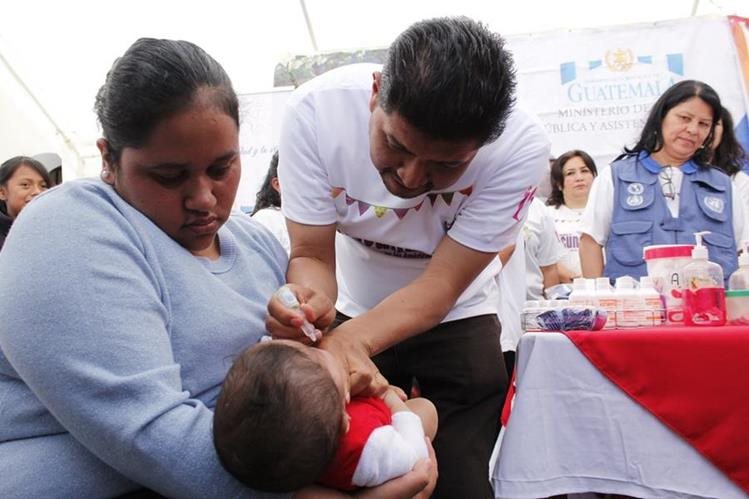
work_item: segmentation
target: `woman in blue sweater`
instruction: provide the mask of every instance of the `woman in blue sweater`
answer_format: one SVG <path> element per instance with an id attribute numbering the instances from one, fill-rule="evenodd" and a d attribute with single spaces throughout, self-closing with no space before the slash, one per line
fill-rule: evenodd
<path id="1" fill-rule="evenodd" d="M 231 214 L 240 176 L 238 101 L 229 79 L 219 64 L 197 46 L 183 41 L 140 39 L 115 62 L 97 96 L 95 107 L 104 136 L 96 142 L 102 157 L 101 178 L 67 182 L 28 205 L 0 253 L 0 284 L 0 307 L 0 497 L 111 497 L 146 488 L 171 497 L 266 497 L 241 485 L 221 468 L 211 441 L 212 411 L 224 377 L 235 355 L 262 337 L 268 299 L 284 281 L 287 255 L 271 234 L 245 216 Z M 427 482 L 424 468 L 388 485 L 397 491 L 372 489 L 372 494 L 412 495 Z M 304 490 L 294 496 L 339 497 L 330 491 Z"/>

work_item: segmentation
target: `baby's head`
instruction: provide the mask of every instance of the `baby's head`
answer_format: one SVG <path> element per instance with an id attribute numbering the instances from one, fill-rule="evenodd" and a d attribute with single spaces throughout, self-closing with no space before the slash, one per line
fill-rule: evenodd
<path id="1" fill-rule="evenodd" d="M 214 443 L 221 461 L 227 470 L 244 483 L 259 490 L 278 492 L 292 491 L 315 482 L 322 473 L 336 451 L 340 437 L 349 428 L 345 408 L 348 391 L 348 377 L 342 365 L 328 352 L 292 341 L 276 340 L 258 344 L 246 350 L 236 359 L 225 380 L 215 409 L 213 431 Z"/>

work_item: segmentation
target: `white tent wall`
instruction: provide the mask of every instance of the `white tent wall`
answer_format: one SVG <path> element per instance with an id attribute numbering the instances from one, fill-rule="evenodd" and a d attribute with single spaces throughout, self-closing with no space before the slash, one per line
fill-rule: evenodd
<path id="1" fill-rule="evenodd" d="M 19 155 L 32 156 L 39 153 L 53 151 L 60 155 L 67 171 L 63 174 L 65 178 L 71 178 L 82 175 L 80 160 L 77 155 L 66 142 L 61 134 L 19 81 L 15 77 L 8 67 L 0 62 L 0 117 L 0 161 Z"/>

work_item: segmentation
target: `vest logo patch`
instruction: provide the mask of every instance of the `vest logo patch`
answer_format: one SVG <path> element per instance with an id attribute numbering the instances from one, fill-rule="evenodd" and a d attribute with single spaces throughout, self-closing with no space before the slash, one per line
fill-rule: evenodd
<path id="1" fill-rule="evenodd" d="M 643 194 L 644 190 L 644 188 L 643 184 L 639 183 L 632 183 L 627 186 L 627 192 L 632 195 L 639 195 Z"/>
<path id="2" fill-rule="evenodd" d="M 722 198 L 713 196 L 706 196 L 702 199 L 704 204 L 707 208 L 716 213 L 723 213 L 725 206 L 724 200 Z"/>
<path id="3" fill-rule="evenodd" d="M 639 195 L 631 195 L 626 198 L 626 202 L 628 206 L 633 207 L 641 206 L 644 202 L 644 200 L 643 196 Z M 641 184 L 632 184 L 635 185 L 640 185 L 641 187 Z"/>

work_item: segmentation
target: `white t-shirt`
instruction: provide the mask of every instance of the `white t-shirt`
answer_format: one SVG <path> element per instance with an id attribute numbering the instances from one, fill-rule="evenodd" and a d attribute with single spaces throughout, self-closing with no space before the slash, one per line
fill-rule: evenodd
<path id="1" fill-rule="evenodd" d="M 523 306 L 526 299 L 526 288 L 525 283 L 526 275 L 525 244 L 522 229 L 516 240 L 514 252 L 497 277 L 497 281 L 499 289 L 499 318 L 502 329 L 500 339 L 502 351 L 515 351 L 522 333 L 521 315 Z"/>
<path id="2" fill-rule="evenodd" d="M 511 113 L 502 136 L 496 141 L 481 148 L 460 179 L 444 191 L 429 193 L 410 199 L 398 198 L 388 192 L 370 158 L 369 129 L 372 74 L 382 68 L 373 64 L 356 64 L 335 69 L 302 85 L 288 99 L 281 133 L 279 179 L 282 186 L 282 209 L 285 216 L 295 222 L 311 225 L 337 224 L 336 265 L 338 288 L 337 308 L 346 315 L 357 316 L 369 310 L 395 291 L 407 285 L 422 273 L 435 249 L 446 234 L 462 245 L 483 252 L 497 252 L 514 241 L 536 185 L 547 166 L 550 142 L 538 120 L 518 109 Z M 497 312 L 495 275 L 499 266 L 493 262 L 479 275 L 458 300 L 444 321 Z"/>
<path id="3" fill-rule="evenodd" d="M 282 245 L 288 254 L 290 251 L 290 242 L 285 218 L 279 207 L 270 207 L 259 210 L 251 217 L 257 221 L 270 230 L 270 231 Z"/>
<path id="4" fill-rule="evenodd" d="M 553 219 L 543 203 L 535 197 L 529 209 L 528 217 L 522 229 L 525 243 L 526 273 L 526 281 L 527 289 L 526 296 L 528 300 L 544 300 L 543 276 L 541 268 L 558 263 L 565 251 L 555 231 Z"/>
<path id="5" fill-rule="evenodd" d="M 744 208 L 744 215 L 749 217 L 749 176 L 743 169 L 733 176 L 732 180 L 734 197 L 740 197 Z M 743 249 L 743 242 L 749 243 L 749 239 L 744 239 L 738 243 L 737 249 Z"/>
<path id="6" fill-rule="evenodd" d="M 593 182 L 586 207 L 582 217 L 580 232 L 589 234 L 599 245 L 605 246 L 609 233 L 613 214 L 614 194 L 614 188 L 611 173 L 611 166 L 609 165 L 603 168 Z M 738 249 L 742 240 L 749 240 L 749 227 L 744 222 L 747 217 L 742 196 L 734 182 L 732 186 L 732 220 L 736 243 Z M 684 175 L 678 167 L 669 167 L 672 171 L 671 181 L 675 187 L 677 193 L 680 192 L 681 182 Z M 673 199 L 665 198 L 669 210 L 674 217 L 678 217 L 679 209 L 679 198 L 678 193 Z M 663 176 L 658 175 L 662 186 L 664 182 Z"/>
<path id="7" fill-rule="evenodd" d="M 579 256 L 579 250 L 580 228 L 583 208 L 573 209 L 561 204 L 559 207 L 547 206 L 546 207 L 552 217 L 557 234 L 562 244 L 566 250 L 559 262 L 562 265 L 572 273 L 572 277 L 580 277 L 582 274 Z"/>

